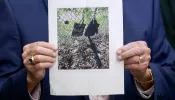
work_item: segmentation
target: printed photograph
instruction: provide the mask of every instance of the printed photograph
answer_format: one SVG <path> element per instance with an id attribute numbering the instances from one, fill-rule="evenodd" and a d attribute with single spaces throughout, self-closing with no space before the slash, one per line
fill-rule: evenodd
<path id="1" fill-rule="evenodd" d="M 60 70 L 64 70 L 85 69 L 109 69 L 109 38 L 108 11 L 108 7 L 97 7 L 95 8 L 58 8 L 57 11 L 57 25 L 58 53 L 58 69 Z"/>

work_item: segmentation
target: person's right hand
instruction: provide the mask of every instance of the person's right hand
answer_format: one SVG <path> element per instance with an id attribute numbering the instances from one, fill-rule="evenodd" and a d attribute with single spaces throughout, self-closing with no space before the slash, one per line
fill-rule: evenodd
<path id="1" fill-rule="evenodd" d="M 56 59 L 57 53 L 56 54 L 57 49 L 55 45 L 45 42 L 36 42 L 34 43 L 28 44 L 23 47 L 23 55 L 22 53 L 23 62 L 27 70 L 27 81 L 28 91 L 31 92 L 40 81 L 44 78 L 45 74 L 45 69 L 48 68 L 52 67 L 52 66 Z M 34 61 L 34 63 L 30 63 L 29 60 L 33 55 Z"/>

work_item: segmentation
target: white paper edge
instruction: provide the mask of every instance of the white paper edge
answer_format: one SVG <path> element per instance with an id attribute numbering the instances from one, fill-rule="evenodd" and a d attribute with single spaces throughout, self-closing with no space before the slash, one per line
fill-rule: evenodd
<path id="1" fill-rule="evenodd" d="M 49 42 L 53 44 L 57 45 L 57 38 L 56 40 L 57 34 L 57 17 L 56 13 L 55 13 L 57 9 L 56 7 L 64 8 L 71 7 L 87 7 L 85 6 L 92 7 L 96 7 L 96 6 L 100 7 L 100 4 L 105 4 L 105 5 L 109 3 L 111 4 L 116 8 L 115 11 L 110 10 L 114 12 L 116 11 L 117 13 L 109 13 L 109 19 L 113 19 L 111 20 L 113 21 L 109 20 L 109 27 L 110 33 L 109 37 L 110 43 L 109 47 L 110 52 L 109 56 L 110 56 L 110 64 L 112 67 L 108 70 L 101 69 L 93 70 L 71 70 L 67 71 L 59 70 L 57 68 L 57 61 L 54 65 L 49 71 L 50 72 L 49 77 L 50 75 L 50 94 L 53 95 L 104 95 L 109 94 L 107 95 L 120 94 L 124 94 L 124 74 L 123 61 L 119 62 L 116 59 L 116 52 L 117 48 L 123 46 L 123 19 L 122 0 L 71 0 L 50 0 L 48 1 L 49 11 Z M 65 88 L 64 84 L 72 82 L 72 85 L 74 81 L 74 85 L 66 87 Z M 81 80 L 78 84 L 77 80 Z M 88 84 L 92 86 L 88 88 Z M 65 91 L 65 90 L 69 90 L 70 91 Z M 76 5 L 74 5 L 75 3 L 76 1 Z M 78 76 L 81 75 L 81 77 Z M 108 85 L 103 85 L 106 84 Z"/>

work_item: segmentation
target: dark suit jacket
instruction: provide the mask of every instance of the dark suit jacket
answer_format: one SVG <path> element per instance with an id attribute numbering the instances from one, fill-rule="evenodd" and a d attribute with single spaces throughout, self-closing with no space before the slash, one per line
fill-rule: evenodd
<path id="1" fill-rule="evenodd" d="M 169 41 L 174 48 L 175 50 L 175 0 L 160 0 L 161 7 L 163 19 L 165 28 L 167 35 L 167 37 Z"/>
<path id="2" fill-rule="evenodd" d="M 47 4 L 47 0 L 0 0 L 0 100 L 29 100 L 30 98 L 27 91 L 26 72 L 21 56 L 23 51 L 22 50 L 23 46 L 30 43 L 38 41 L 48 41 L 48 19 Z M 123 0 L 124 24 L 124 44 L 135 41 L 142 40 L 147 42 L 149 47 L 152 51 L 151 53 L 152 59 L 150 63 L 154 78 L 155 90 L 153 96 L 154 100 L 173 100 L 173 96 L 175 89 L 175 57 L 175 53 L 165 38 L 165 34 L 161 16 L 159 4 L 159 0 Z M 142 99 L 137 90 L 132 77 L 129 71 L 125 69 L 125 95 L 123 96 L 115 95 L 111 96 L 111 100 L 142 100 Z M 48 69 L 45 78 L 42 80 L 41 85 L 42 91 L 41 96 L 41 100 L 88 100 L 88 96 L 51 96 L 49 90 L 49 84 Z"/>

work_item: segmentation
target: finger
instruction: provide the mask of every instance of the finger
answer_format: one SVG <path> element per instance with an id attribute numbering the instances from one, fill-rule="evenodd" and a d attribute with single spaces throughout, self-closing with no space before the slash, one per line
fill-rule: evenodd
<path id="1" fill-rule="evenodd" d="M 30 65 L 26 66 L 26 69 L 30 72 L 36 72 L 42 70 L 46 70 L 44 69 L 51 68 L 53 65 L 53 63 L 47 63 L 49 62 L 45 63 L 39 63 L 35 65 Z"/>
<path id="2" fill-rule="evenodd" d="M 48 69 L 46 68 L 51 68 L 53 65 L 53 63 L 46 62 L 44 63 L 39 63 L 35 65 L 34 64 L 34 69 L 39 70 Z"/>
<path id="3" fill-rule="evenodd" d="M 140 46 L 146 46 L 147 48 L 147 43 L 144 41 L 137 41 L 137 44 Z"/>
<path id="4" fill-rule="evenodd" d="M 30 51 L 26 51 L 22 53 L 22 56 L 23 60 L 27 58 L 25 57 L 28 57 L 28 52 Z"/>
<path id="5" fill-rule="evenodd" d="M 141 47 L 137 47 L 133 48 L 125 52 L 124 52 L 118 56 L 118 59 L 121 60 L 127 59 L 134 56 L 144 55 L 145 51 L 146 53 L 147 48 L 145 47 L 139 48 Z"/>
<path id="6" fill-rule="evenodd" d="M 35 63 L 46 63 L 44 62 L 54 63 L 56 59 L 56 58 L 51 57 L 49 56 L 39 55 L 35 55 L 34 58 Z"/>
<path id="7" fill-rule="evenodd" d="M 27 57 L 23 60 L 23 64 L 27 67 L 27 66 L 32 64 L 29 63 L 29 58 L 31 57 Z"/>
<path id="8" fill-rule="evenodd" d="M 138 47 L 142 47 L 146 46 L 147 48 L 147 43 L 144 41 L 135 41 L 137 42 L 133 42 L 129 43 L 126 45 L 122 47 L 117 50 L 117 54 L 119 55 L 124 52 L 131 49 L 131 48 Z"/>
<path id="9" fill-rule="evenodd" d="M 34 69 L 34 66 L 32 65 L 28 65 L 26 66 L 25 66 L 28 72 L 36 72 L 38 70 Z"/>
<path id="10" fill-rule="evenodd" d="M 146 54 L 150 55 L 151 53 L 151 49 L 147 47 L 145 50 L 145 54 Z"/>
<path id="11" fill-rule="evenodd" d="M 139 56 L 133 56 L 135 57 L 131 57 L 129 58 L 124 60 L 124 64 L 128 65 L 131 64 L 138 64 L 140 59 L 139 60 Z M 142 56 L 143 60 L 142 58 L 142 62 L 145 58 L 146 57 Z"/>
<path id="12" fill-rule="evenodd" d="M 40 63 L 43 62 L 41 63 L 46 62 L 54 63 L 56 59 L 55 57 L 46 56 L 42 55 L 35 55 L 34 58 L 34 62 L 36 63 Z M 24 65 L 31 65 L 29 61 L 29 58 L 30 60 L 31 56 L 29 56 L 27 52 L 24 52 L 22 56 L 23 56 L 23 61 Z"/>
<path id="13" fill-rule="evenodd" d="M 28 44 L 23 47 L 23 52 L 24 52 L 29 49 L 30 49 L 30 45 L 32 44 Z"/>
<path id="14" fill-rule="evenodd" d="M 139 56 L 135 56 L 131 57 L 127 59 L 124 60 L 124 64 L 128 65 L 129 64 L 138 64 L 140 59 L 140 56 Z M 151 60 L 151 56 L 149 55 L 145 55 L 141 56 L 142 57 L 141 62 L 150 61 Z"/>
<path id="15" fill-rule="evenodd" d="M 147 62 L 144 62 L 140 64 L 130 64 L 123 66 L 126 68 L 124 69 L 135 70 L 143 70 L 147 68 L 149 64 L 149 61 L 145 61 Z"/>
<path id="16" fill-rule="evenodd" d="M 54 45 L 50 43 L 46 42 L 37 42 L 38 47 L 39 46 L 43 46 L 42 47 L 50 49 L 54 51 L 57 51 L 57 47 Z"/>
<path id="17" fill-rule="evenodd" d="M 55 58 L 57 55 L 56 51 L 54 51 L 50 49 L 39 46 L 38 46 L 34 48 L 33 48 L 30 50 L 29 50 L 27 55 L 43 55 L 53 57 Z"/>
<path id="18" fill-rule="evenodd" d="M 28 50 L 24 51 L 22 55 L 22 58 L 25 59 L 27 58 L 28 60 L 30 56 L 31 58 L 31 56 L 36 54 L 37 53 L 32 53 L 31 55 L 32 50 L 31 52 L 29 48 Z M 50 51 L 46 51 L 51 53 L 49 53 L 52 57 L 56 57 L 57 53 L 57 51 L 55 52 L 48 50 Z M 36 52 L 41 52 L 39 50 L 37 51 L 36 49 Z M 39 46 L 38 48 L 40 48 Z M 43 54 L 42 52 L 41 54 Z M 33 49 L 33 51 L 34 51 L 34 50 Z M 43 50 L 43 52 L 44 52 L 44 51 Z M 56 53 L 56 54 L 55 55 L 55 53 Z M 53 55 L 52 56 L 52 54 L 53 54 Z"/>
<path id="19" fill-rule="evenodd" d="M 25 50 L 29 49 L 39 46 L 50 49 L 54 51 L 57 51 L 57 47 L 54 45 L 50 43 L 46 42 L 35 42 L 30 44 L 29 44 L 23 47 L 23 51 L 27 51 Z"/>
<path id="20" fill-rule="evenodd" d="M 120 54 L 129 50 L 133 48 L 138 46 L 137 42 L 130 42 L 132 43 L 128 43 L 128 44 L 123 46 L 117 50 L 117 54 L 120 55 Z"/>

